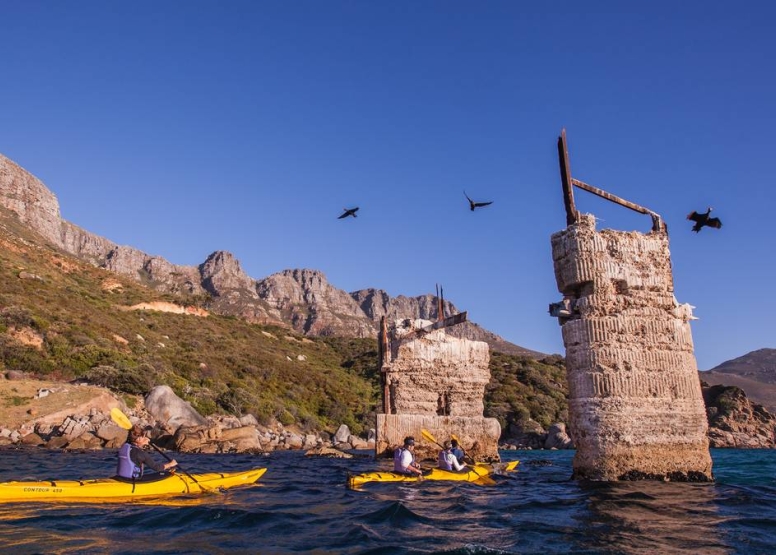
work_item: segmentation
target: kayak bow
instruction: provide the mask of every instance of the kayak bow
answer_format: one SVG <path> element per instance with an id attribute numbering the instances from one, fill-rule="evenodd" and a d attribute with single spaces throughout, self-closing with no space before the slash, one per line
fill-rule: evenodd
<path id="1" fill-rule="evenodd" d="M 118 478 L 108 478 L 84 480 L 13 481 L 0 483 L 0 502 L 74 501 L 85 502 L 101 502 L 202 493 L 250 485 L 256 482 L 266 472 L 266 468 L 258 468 L 245 471 L 228 473 L 180 474 L 171 474 L 158 480 L 134 481 Z"/>

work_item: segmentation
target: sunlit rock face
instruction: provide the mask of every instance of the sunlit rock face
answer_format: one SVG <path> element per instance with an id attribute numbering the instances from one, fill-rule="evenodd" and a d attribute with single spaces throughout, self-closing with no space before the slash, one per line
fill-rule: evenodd
<path id="1" fill-rule="evenodd" d="M 674 296 L 668 237 L 666 231 L 640 232 L 596 231 L 593 215 L 581 215 L 577 223 L 552 236 L 553 263 L 559 291 L 571 301 L 571 313 L 560 318 L 565 349 L 569 388 L 570 433 L 577 448 L 573 466 L 575 478 L 596 480 L 655 479 L 706 481 L 712 479 L 712 467 L 707 438 L 707 422 L 690 329 L 691 306 L 678 304 Z"/>
<path id="2" fill-rule="evenodd" d="M 22 223 L 41 234 L 44 238 L 58 246 L 62 246 L 61 229 L 61 220 L 59 206 L 56 196 L 37 178 L 4 156 L 0 155 L 0 205 L 16 213 Z"/>

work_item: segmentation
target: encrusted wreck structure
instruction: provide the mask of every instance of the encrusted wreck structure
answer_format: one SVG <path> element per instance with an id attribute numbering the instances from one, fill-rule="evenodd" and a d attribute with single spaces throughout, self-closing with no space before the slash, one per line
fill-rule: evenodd
<path id="1" fill-rule="evenodd" d="M 444 328 L 466 321 L 466 312 L 434 321 L 422 320 L 398 320 L 389 328 L 384 318 L 379 335 L 382 390 L 382 413 L 377 415 L 375 452 L 376 456 L 389 456 L 407 435 L 416 437 L 416 458 L 436 458 L 439 446 L 424 439 L 421 431 L 426 430 L 440 443 L 455 435 L 469 455 L 476 460 L 499 461 L 497 444 L 500 436 L 500 426 L 497 420 L 483 417 L 485 388 L 490 379 L 488 343 L 457 338 L 447 334 Z"/>
<path id="2" fill-rule="evenodd" d="M 577 449 L 572 468 L 575 478 L 597 480 L 649 479 L 712 481 L 712 467 L 707 436 L 707 422 L 689 322 L 693 319 L 691 306 L 675 300 L 667 230 L 658 214 L 571 178 L 564 130 L 558 144 L 568 228 L 551 236 L 556 283 L 564 301 L 550 305 L 551 314 L 559 318 L 565 347 L 569 389 L 570 433 Z M 577 213 L 572 194 L 575 186 L 652 217 L 653 225 L 649 233 L 596 230 L 595 217 Z"/>

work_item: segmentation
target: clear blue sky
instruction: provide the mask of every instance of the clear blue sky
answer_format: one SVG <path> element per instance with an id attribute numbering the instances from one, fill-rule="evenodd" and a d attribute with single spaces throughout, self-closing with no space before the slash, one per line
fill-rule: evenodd
<path id="1" fill-rule="evenodd" d="M 573 176 L 661 213 L 669 226 L 677 299 L 697 306 L 693 334 L 700 370 L 763 347 L 776 347 L 774 332 L 774 124 L 776 117 L 776 4 L 769 2 L 608 2 L 304 1 L 48 2 L 0 1 L 0 151 L 40 178 L 58 197 L 64 218 L 90 231 L 180 264 L 197 265 L 216 249 L 233 252 L 249 275 L 258 279 L 288 268 L 317 268 L 339 289 L 383 288 L 392 296 L 432 293 L 439 282 L 450 300 L 474 321 L 517 344 L 543 352 L 563 352 L 560 328 L 547 314 L 547 304 L 558 299 L 551 258 L 550 235 L 566 227 L 555 144 L 561 128 L 567 128 Z M 578 190 L 577 208 L 601 217 L 600 227 L 648 231 L 650 220 Z M 725 228 L 692 233 L 685 214 L 711 205 Z M 492 200 L 495 204 L 471 213 L 462 190 L 477 200 Z M 337 220 L 343 207 L 360 206 L 358 219 Z"/>

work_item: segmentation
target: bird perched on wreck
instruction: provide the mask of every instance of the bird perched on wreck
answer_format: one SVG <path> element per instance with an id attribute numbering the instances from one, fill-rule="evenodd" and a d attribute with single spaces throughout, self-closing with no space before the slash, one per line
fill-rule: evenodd
<path id="1" fill-rule="evenodd" d="M 699 213 L 695 211 L 691 212 L 686 218 L 695 222 L 692 231 L 696 232 L 696 233 L 700 231 L 702 227 L 706 226 L 719 229 L 723 226 L 718 217 L 710 217 L 710 214 L 713 209 L 712 207 L 708 207 L 706 213 Z"/>
<path id="2" fill-rule="evenodd" d="M 470 210 L 473 211 L 477 208 L 486 206 L 492 204 L 493 201 L 485 202 L 475 202 L 470 198 L 468 196 L 465 192 L 465 190 L 464 189 L 464 194 L 469 202 L 470 204 Z"/>
<path id="3" fill-rule="evenodd" d="M 356 217 L 357 217 L 356 213 L 359 209 L 359 207 L 357 207 L 348 209 L 347 208 L 343 209 L 345 212 L 336 219 L 342 219 L 351 216 L 355 218 Z"/>

